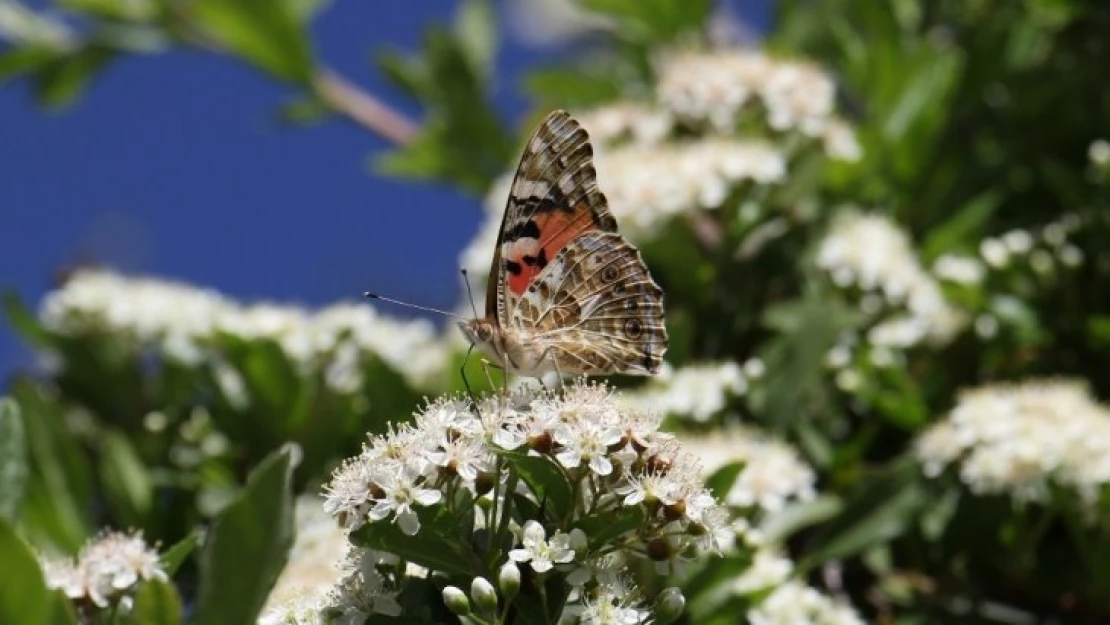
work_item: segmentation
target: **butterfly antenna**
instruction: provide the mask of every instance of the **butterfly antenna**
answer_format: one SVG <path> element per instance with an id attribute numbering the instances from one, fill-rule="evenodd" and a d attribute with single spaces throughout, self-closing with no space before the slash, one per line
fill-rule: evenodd
<path id="1" fill-rule="evenodd" d="M 382 296 L 372 292 L 365 292 L 364 296 L 369 299 L 375 299 L 402 306 L 434 313 L 466 321 L 466 319 L 454 313 L 430 307 L 410 303 Z"/>
<path id="2" fill-rule="evenodd" d="M 480 317 L 478 313 L 472 291 L 468 273 L 467 268 L 462 268 L 460 271 L 468 294 L 468 298 L 470 302 L 474 315 L 476 319 Z"/>

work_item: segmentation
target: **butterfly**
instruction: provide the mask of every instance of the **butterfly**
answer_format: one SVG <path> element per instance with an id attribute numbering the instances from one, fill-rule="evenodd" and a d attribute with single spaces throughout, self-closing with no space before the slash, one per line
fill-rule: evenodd
<path id="1" fill-rule="evenodd" d="M 622 237 L 597 182 L 592 146 L 584 128 L 566 112 L 554 111 L 545 118 L 528 141 L 515 174 L 496 245 L 488 279 L 484 317 L 458 323 L 466 337 L 504 369 L 533 378 L 552 371 L 562 374 L 653 374 L 658 371 L 669 342 L 664 323 L 663 291 L 652 279 L 639 251 Z"/>

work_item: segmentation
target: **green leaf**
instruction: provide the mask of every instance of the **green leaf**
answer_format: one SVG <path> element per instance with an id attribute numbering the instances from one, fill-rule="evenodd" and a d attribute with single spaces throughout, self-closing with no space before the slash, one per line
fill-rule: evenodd
<path id="1" fill-rule="evenodd" d="M 36 97 L 43 106 L 54 109 L 63 109 L 75 103 L 82 95 L 94 76 L 115 57 L 115 53 L 105 48 L 94 45 L 88 45 L 82 48 L 54 58 L 41 66 L 33 76 Z"/>
<path id="2" fill-rule="evenodd" d="M 307 34 L 301 24 L 292 3 L 276 0 L 199 0 L 191 5 L 194 19 L 203 28 L 207 35 L 236 55 L 283 80 L 308 86 L 313 76 L 313 59 Z"/>
<path id="3" fill-rule="evenodd" d="M 529 456 L 525 453 L 513 452 L 506 452 L 502 455 L 527 485 L 552 518 L 561 521 L 567 518 L 574 507 L 573 488 L 563 472 L 553 460 L 545 456 Z"/>
<path id="4" fill-rule="evenodd" d="M 915 461 L 907 460 L 891 467 L 875 478 L 861 485 L 856 494 L 845 503 L 843 511 L 820 531 L 815 541 L 819 546 L 799 561 L 798 570 L 804 572 L 827 561 L 849 557 L 870 547 L 884 543 L 900 535 L 914 523 L 917 514 L 929 504 L 923 484 L 920 467 Z"/>
<path id="5" fill-rule="evenodd" d="M 985 226 L 1001 205 L 1003 200 L 1002 194 L 996 190 L 992 189 L 977 195 L 929 233 L 922 246 L 922 257 L 927 262 L 931 262 L 944 253 L 959 248 L 963 245 L 977 245 Z"/>
<path id="6" fill-rule="evenodd" d="M 4 562 L 0 569 L 0 623 L 22 624 L 45 623 L 51 601 L 38 560 L 31 549 L 15 532 L 14 528 L 4 519 L 0 519 L 0 562 Z"/>
<path id="7" fill-rule="evenodd" d="M 14 330 L 33 347 L 48 347 L 52 342 L 49 332 L 41 325 L 34 313 L 25 306 L 15 291 L 4 291 L 2 298 L 2 306 L 9 323 Z"/>
<path id="8" fill-rule="evenodd" d="M 151 0 L 59 0 L 58 4 L 77 13 L 86 13 L 96 16 L 125 22 L 134 21 L 148 21 L 155 17 L 159 10 L 158 4 Z"/>
<path id="9" fill-rule="evenodd" d="M 166 571 L 167 575 L 172 577 L 186 560 L 194 551 L 201 541 L 203 534 L 201 530 L 198 529 L 191 532 L 185 537 L 172 546 L 161 553 L 160 558 L 161 567 Z"/>
<path id="10" fill-rule="evenodd" d="M 171 583 L 155 580 L 150 580 L 141 584 L 134 600 L 133 608 L 124 620 L 125 625 L 180 625 L 182 621 L 182 608 L 181 601 L 175 588 Z"/>
<path id="11" fill-rule="evenodd" d="M 252 471 L 242 492 L 217 518 L 201 553 L 199 562 L 200 582 L 196 606 L 195 625 L 230 625 L 254 622 L 279 574 L 286 563 L 294 534 L 293 517 L 292 466 L 293 447 L 286 445 L 270 454 Z"/>
<path id="12" fill-rule="evenodd" d="M 887 140 L 892 143 L 900 141 L 910 128 L 914 126 L 928 109 L 946 100 L 946 95 L 956 80 L 960 65 L 956 56 L 952 54 L 935 54 L 927 57 L 917 64 L 916 71 L 903 84 L 900 96 L 883 124 L 882 131 Z"/>
<path id="13" fill-rule="evenodd" d="M 525 90 L 535 99 L 546 104 L 567 107 L 588 107 L 615 100 L 621 95 L 619 81 L 613 79 L 613 75 L 594 72 L 582 67 L 569 68 L 561 67 L 534 70 L 525 79 Z"/>
<path id="14" fill-rule="evenodd" d="M 128 526 L 142 526 L 152 508 L 154 487 L 148 470 L 127 436 L 117 430 L 107 430 L 102 437 L 99 457 L 100 461 L 100 474 L 104 487 L 104 492 L 111 504 L 114 512 Z"/>
<path id="15" fill-rule="evenodd" d="M 711 0 L 578 0 L 579 5 L 613 18 L 622 26 L 617 31 L 621 36 L 646 42 L 653 41 L 667 41 L 685 32 L 704 27 L 715 3 Z"/>
<path id="16" fill-rule="evenodd" d="M 23 74 L 33 72 L 58 56 L 59 52 L 48 48 L 38 47 L 19 47 L 0 52 L 0 85 Z"/>
<path id="17" fill-rule="evenodd" d="M 731 489 L 737 478 L 744 468 L 746 463 L 740 462 L 732 462 L 718 469 L 706 478 L 706 487 L 716 498 L 721 499 L 725 498 Z"/>
<path id="18" fill-rule="evenodd" d="M 459 521 L 440 505 L 428 507 L 418 507 L 416 511 L 421 524 L 418 534 L 413 536 L 405 535 L 391 518 L 367 524 L 352 534 L 352 540 L 370 548 L 388 551 L 404 559 L 441 573 L 473 577 L 483 573 L 483 566 L 477 555 L 464 547 L 465 536 L 460 536 Z"/>
<path id="19" fill-rule="evenodd" d="M 20 409 L 12 398 L 0 398 L 0 519 L 15 523 L 23 500 L 28 476 L 27 442 Z"/>
<path id="20" fill-rule="evenodd" d="M 795 502 L 774 513 L 769 514 L 759 525 L 760 533 L 766 537 L 768 544 L 784 544 L 786 539 L 798 531 L 807 527 L 824 522 L 841 513 L 844 508 L 844 503 L 840 498 L 834 495 L 821 495 L 811 500 Z"/>
<path id="21" fill-rule="evenodd" d="M 85 451 L 75 436 L 68 431 L 60 408 L 46 391 L 26 381 L 19 381 L 12 385 L 12 394 L 18 401 L 21 408 L 32 468 L 21 512 L 21 525 L 35 544 L 53 543 L 62 551 L 76 551 L 92 531 L 89 520 L 89 513 L 92 488 L 91 477 L 93 473 Z"/>
<path id="22" fill-rule="evenodd" d="M 465 0 L 460 3 L 456 16 L 454 30 L 460 47 L 478 76 L 488 77 L 491 73 L 498 46 L 498 33 L 495 13 L 489 0 Z"/>
<path id="23" fill-rule="evenodd" d="M 642 506 L 631 506 L 613 511 L 608 511 L 581 518 L 574 524 L 574 528 L 581 529 L 586 535 L 590 550 L 603 547 L 627 532 L 631 532 L 642 526 L 646 518 L 646 512 Z"/>

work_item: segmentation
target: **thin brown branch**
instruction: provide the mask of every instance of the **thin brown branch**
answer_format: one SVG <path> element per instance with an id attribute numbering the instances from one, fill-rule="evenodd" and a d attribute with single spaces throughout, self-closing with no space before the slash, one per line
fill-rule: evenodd
<path id="1" fill-rule="evenodd" d="M 419 128 L 416 123 L 368 93 L 350 81 L 329 69 L 323 67 L 317 74 L 314 86 L 317 93 L 329 107 L 371 132 L 377 134 L 398 145 L 406 145 L 413 140 Z"/>

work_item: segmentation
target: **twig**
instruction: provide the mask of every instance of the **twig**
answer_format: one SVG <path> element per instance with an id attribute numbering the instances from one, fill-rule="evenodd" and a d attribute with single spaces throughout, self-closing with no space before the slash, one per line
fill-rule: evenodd
<path id="1" fill-rule="evenodd" d="M 338 74 L 327 68 L 323 68 L 318 71 L 314 84 L 315 90 L 325 103 L 360 126 L 398 145 L 406 145 L 413 140 L 418 130 L 417 124 Z"/>

